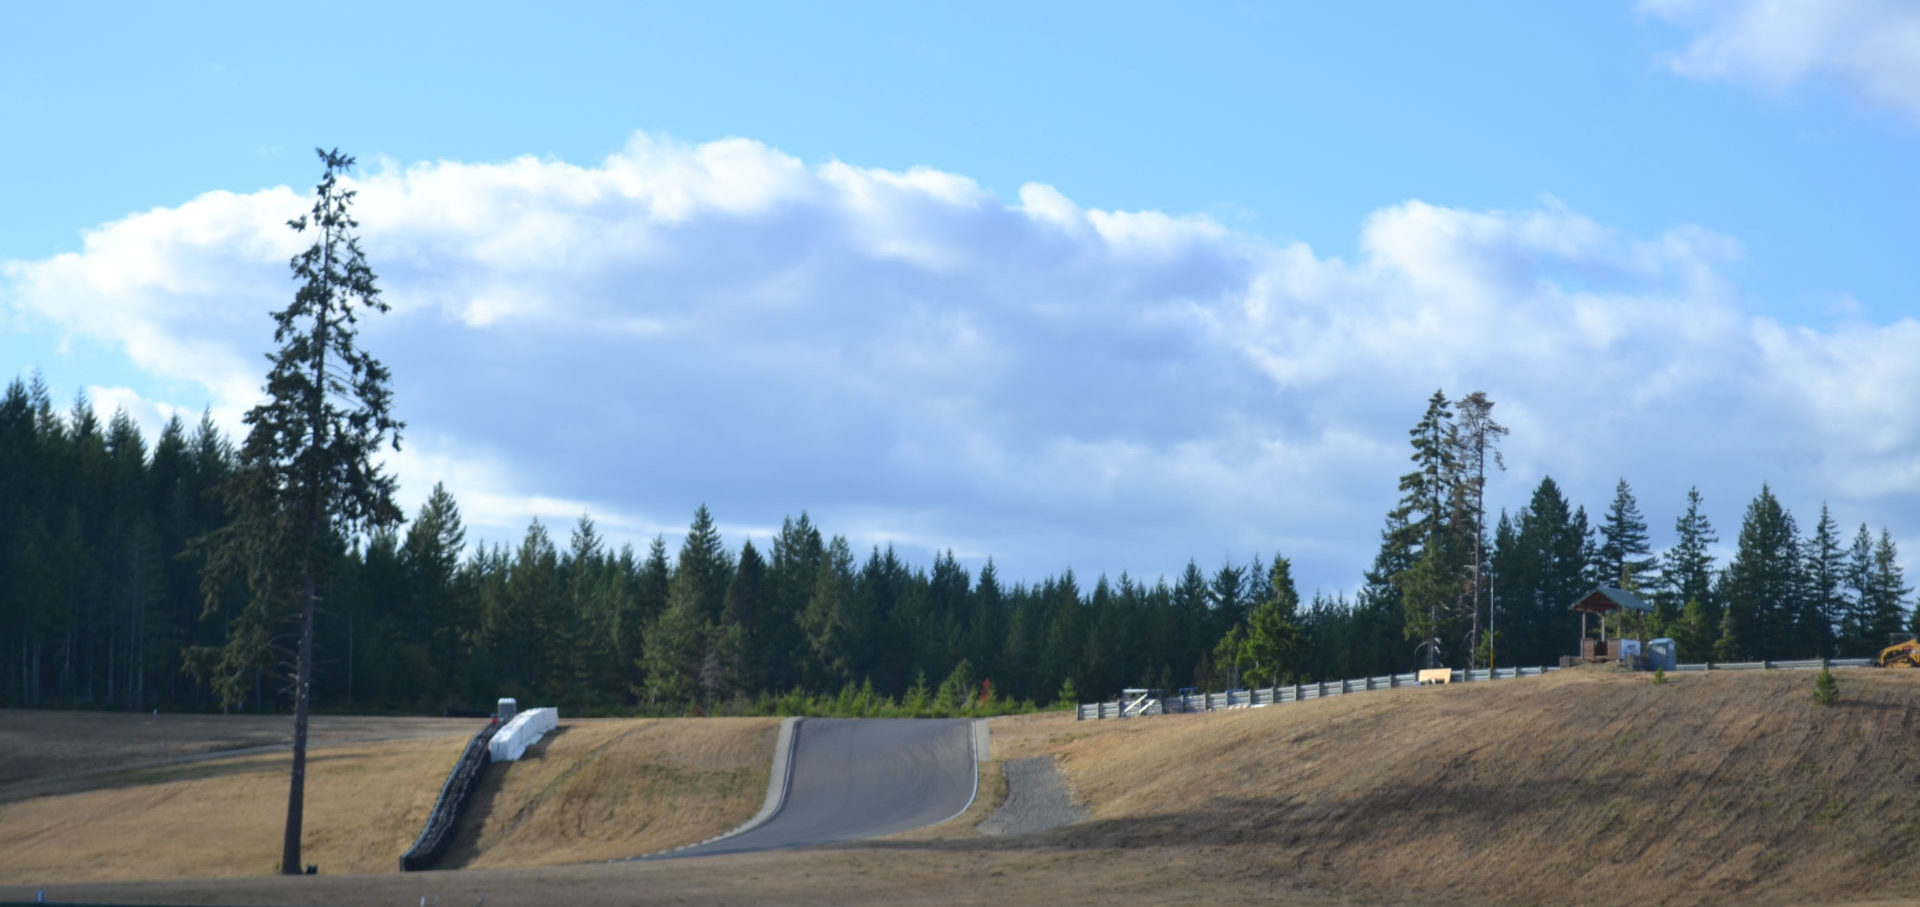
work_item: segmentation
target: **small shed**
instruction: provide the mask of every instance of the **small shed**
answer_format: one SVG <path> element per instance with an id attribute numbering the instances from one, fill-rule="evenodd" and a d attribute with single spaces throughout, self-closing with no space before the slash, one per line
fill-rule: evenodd
<path id="1" fill-rule="evenodd" d="M 1630 610 L 1645 613 L 1653 613 L 1653 607 L 1632 593 L 1616 588 L 1603 586 L 1574 603 L 1570 610 L 1582 613 L 1580 658 L 1585 661 L 1605 661 L 1620 658 L 1618 639 L 1610 647 L 1607 636 L 1607 616 Z M 1587 617 L 1591 613 L 1599 616 L 1599 639 L 1589 638 Z"/>

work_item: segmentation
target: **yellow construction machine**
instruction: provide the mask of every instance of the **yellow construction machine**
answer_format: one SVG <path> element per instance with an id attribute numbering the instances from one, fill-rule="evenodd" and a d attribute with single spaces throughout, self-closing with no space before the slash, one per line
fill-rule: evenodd
<path id="1" fill-rule="evenodd" d="M 1920 668 L 1920 640 L 1910 638 L 1906 640 L 1887 647 L 1879 654 L 1878 663 L 1881 667 L 1903 668 Z"/>

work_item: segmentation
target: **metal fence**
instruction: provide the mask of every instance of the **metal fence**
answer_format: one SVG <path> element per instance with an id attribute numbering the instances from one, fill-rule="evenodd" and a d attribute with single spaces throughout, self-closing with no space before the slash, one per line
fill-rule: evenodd
<path id="1" fill-rule="evenodd" d="M 1267 706 L 1362 692 L 1419 685 L 1417 672 L 1335 681 L 1325 681 L 1257 689 L 1239 689 L 1216 693 L 1201 693 L 1078 704 L 1078 721 Z M 1675 671 L 1745 670 L 1754 669 L 1810 669 L 1823 667 L 1872 667 L 1873 659 L 1814 659 L 1793 661 L 1713 662 L 1676 664 Z M 1541 675 L 1561 669 L 1556 666 L 1452 670 L 1450 682 L 1470 682 Z"/>

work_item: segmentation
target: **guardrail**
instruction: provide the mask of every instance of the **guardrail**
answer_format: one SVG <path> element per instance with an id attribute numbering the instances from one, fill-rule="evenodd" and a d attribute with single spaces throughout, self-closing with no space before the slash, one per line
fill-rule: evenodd
<path id="1" fill-rule="evenodd" d="M 1216 693 L 1194 694 L 1126 701 L 1121 700 L 1078 704 L 1077 720 L 1093 720 L 1267 706 L 1375 690 L 1417 686 L 1418 673 L 1404 673 L 1335 681 L 1325 681 L 1248 690 L 1239 689 Z M 1823 667 L 1870 667 L 1875 663 L 1871 658 L 1717 663 L 1712 662 L 1676 664 L 1675 671 L 1771 669 L 1810 669 Z M 1561 669 L 1555 666 L 1451 670 L 1451 682 L 1470 682 L 1541 675 Z"/>
<path id="2" fill-rule="evenodd" d="M 504 725 L 493 738 L 490 745 L 492 761 L 504 762 L 518 760 L 527 748 L 538 742 L 546 733 L 557 726 L 557 710 L 551 706 L 521 711 Z"/>
<path id="3" fill-rule="evenodd" d="M 398 862 L 402 872 L 430 869 L 442 856 L 455 837 L 458 820 L 490 759 L 490 743 L 501 726 L 490 722 L 471 739 L 445 782 L 420 836 Z"/>

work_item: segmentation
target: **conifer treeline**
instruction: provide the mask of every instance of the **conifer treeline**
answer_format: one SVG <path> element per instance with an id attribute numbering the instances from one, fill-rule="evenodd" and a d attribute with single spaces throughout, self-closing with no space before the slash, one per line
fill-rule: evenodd
<path id="1" fill-rule="evenodd" d="M 323 708 L 436 712 L 448 706 L 481 706 L 504 694 L 579 710 L 661 712 L 794 708 L 792 691 L 952 707 L 989 689 L 1001 703 L 1104 697 L 1125 686 L 1214 687 L 1406 672 L 1417 664 L 1416 643 L 1428 640 L 1445 664 L 1485 663 L 1488 647 L 1500 665 L 1550 663 L 1574 648 L 1579 622 L 1566 606 L 1605 578 L 1642 591 L 1658 608 L 1640 632 L 1677 638 L 1683 660 L 1869 654 L 1906 623 L 1904 582 L 1890 535 L 1860 527 L 1848 545 L 1825 508 L 1807 537 L 1765 486 L 1748 509 L 1733 560 L 1722 569 L 1710 553 L 1716 540 L 1696 492 L 1676 526 L 1677 545 L 1655 558 L 1631 491 L 1623 480 L 1598 527 L 1547 477 L 1517 514 L 1504 513 L 1477 547 L 1476 486 L 1461 459 L 1451 403 L 1438 393 L 1414 434 L 1415 472 L 1400 483 L 1406 499 L 1389 515 L 1380 554 L 1356 597 L 1320 597 L 1300 608 L 1286 561 L 1222 566 L 1208 574 L 1192 561 L 1175 581 L 1100 577 L 1089 585 L 1070 571 L 1032 583 L 1002 583 L 989 560 L 976 576 L 947 553 L 922 569 L 886 547 L 861 553 L 801 515 L 787 520 L 768 546 L 728 547 L 702 506 L 677 553 L 657 537 L 644 553 L 610 548 L 584 516 L 561 543 L 537 520 L 517 545 L 467 545 L 456 501 L 439 486 L 405 528 L 335 547 L 333 581 L 323 603 L 315 700 Z M 210 491 L 234 468 L 233 448 L 210 422 L 170 421 L 150 448 L 124 412 L 102 426 L 83 396 L 62 416 L 37 377 L 8 386 L 0 416 L 0 705 L 216 709 L 221 698 L 188 669 L 195 653 L 220 644 L 246 590 L 217 590 L 209 606 L 189 543 L 225 520 Z M 283 708 L 266 662 L 245 708 Z M 1480 557 L 1480 627 L 1471 619 L 1473 558 Z"/>
<path id="2" fill-rule="evenodd" d="M 1859 657 L 1877 654 L 1893 634 L 1920 627 L 1908 617 L 1906 584 L 1890 532 L 1859 526 L 1849 545 L 1825 504 L 1811 534 L 1802 538 L 1791 515 L 1764 484 L 1745 513 L 1733 558 L 1722 568 L 1710 549 L 1718 542 L 1697 489 L 1689 489 L 1686 511 L 1674 523 L 1675 545 L 1657 557 L 1630 485 L 1621 478 L 1604 517 L 1594 526 L 1583 506 L 1571 505 L 1551 476 L 1543 478 L 1518 513 L 1501 512 L 1488 540 L 1479 508 L 1488 464 L 1500 465 L 1489 445 L 1507 432 L 1489 419 L 1493 403 L 1477 392 L 1454 402 L 1437 390 L 1411 434 L 1413 470 L 1400 478 L 1401 502 L 1388 515 L 1378 555 L 1356 600 L 1317 601 L 1306 617 L 1313 639 L 1311 673 L 1327 677 L 1354 677 L 1406 669 L 1409 641 L 1428 643 L 1440 662 L 1454 666 L 1551 664 L 1576 650 L 1581 620 L 1569 605 L 1601 584 L 1633 591 L 1654 604 L 1654 614 L 1625 618 L 1628 635 L 1675 638 L 1681 661 Z"/>

